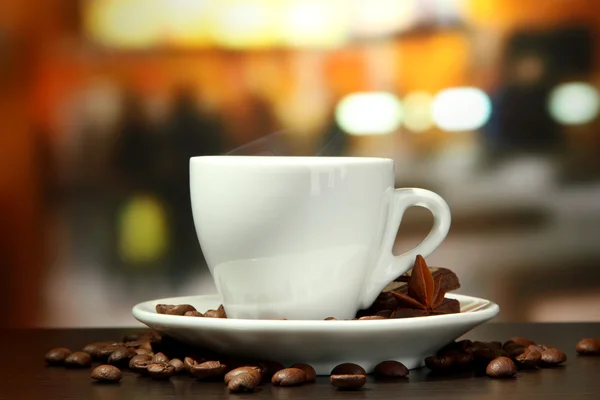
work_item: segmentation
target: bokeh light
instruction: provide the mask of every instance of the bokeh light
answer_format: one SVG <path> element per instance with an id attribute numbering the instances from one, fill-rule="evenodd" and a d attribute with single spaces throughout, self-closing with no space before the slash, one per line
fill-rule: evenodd
<path id="1" fill-rule="evenodd" d="M 338 104 L 335 111 L 335 117 L 337 122 L 346 133 L 353 135 L 367 135 L 388 134 L 393 132 L 399 128 L 402 120 L 403 111 L 401 102 L 395 95 L 387 92 L 365 92 L 361 93 L 353 93 L 343 98 Z"/>
<path id="2" fill-rule="evenodd" d="M 422 91 L 409 92 L 403 99 L 404 112 L 403 125 L 412 131 L 417 133 L 425 131 L 429 129 L 433 126 L 432 112 L 431 111 L 433 98 L 432 94 Z"/>
<path id="3" fill-rule="evenodd" d="M 432 113 L 435 124 L 440 128 L 446 131 L 467 131 L 479 129 L 489 120 L 492 108 L 490 99 L 488 95 L 480 89 L 472 87 L 459 87 L 444 90 L 438 93 L 435 97 L 432 104 Z"/>
<path id="4" fill-rule="evenodd" d="M 567 125 L 577 125 L 589 123 L 597 117 L 600 111 L 600 96 L 597 90 L 592 85 L 581 82 L 573 82 L 561 84 L 555 87 L 550 94 L 548 107 L 551 115 L 557 122 Z"/>

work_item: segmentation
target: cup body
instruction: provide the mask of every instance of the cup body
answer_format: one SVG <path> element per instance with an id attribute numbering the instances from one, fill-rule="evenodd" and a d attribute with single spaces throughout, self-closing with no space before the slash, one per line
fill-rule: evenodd
<path id="1" fill-rule="evenodd" d="M 193 216 L 198 238 L 209 268 L 229 317 L 257 319 L 322 319 L 328 317 L 351 319 L 359 308 L 361 294 L 379 256 L 394 189 L 393 160 L 381 158 L 331 157 L 196 156 L 190 160 L 190 179 Z"/>

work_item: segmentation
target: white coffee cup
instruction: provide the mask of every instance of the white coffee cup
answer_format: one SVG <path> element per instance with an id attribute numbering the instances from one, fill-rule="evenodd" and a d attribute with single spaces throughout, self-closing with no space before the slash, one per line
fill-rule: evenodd
<path id="1" fill-rule="evenodd" d="M 448 232 L 451 220 L 449 207 L 441 197 L 428 190 L 413 188 L 394 189 L 394 165 L 392 159 L 351 157 L 204 156 L 190 158 L 191 199 L 194 221 L 200 244 L 228 316 L 232 318 L 257 319 L 323 319 L 327 317 L 350 320 L 359 309 L 368 307 L 388 283 L 411 268 L 418 253 L 426 257 L 441 244 Z M 391 253 L 404 211 L 411 206 L 427 207 L 434 215 L 433 228 L 424 241 L 410 251 L 398 256 Z"/>

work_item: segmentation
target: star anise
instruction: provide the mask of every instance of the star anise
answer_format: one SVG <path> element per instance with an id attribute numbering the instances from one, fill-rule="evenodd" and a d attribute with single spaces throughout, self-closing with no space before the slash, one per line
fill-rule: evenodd
<path id="1" fill-rule="evenodd" d="M 391 318 L 399 318 L 446 314 L 460 312 L 460 304 L 457 300 L 445 298 L 446 290 L 446 285 L 442 283 L 443 276 L 439 275 L 434 278 L 424 259 L 421 255 L 417 255 L 408 284 L 408 290 L 406 294 L 396 291 L 391 291 L 398 305 L 397 309 L 392 313 Z"/>

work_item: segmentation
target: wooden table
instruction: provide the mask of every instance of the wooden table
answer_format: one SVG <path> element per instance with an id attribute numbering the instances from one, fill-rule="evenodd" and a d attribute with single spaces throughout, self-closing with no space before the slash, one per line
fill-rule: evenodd
<path id="1" fill-rule="evenodd" d="M 359 392 L 339 392 L 329 385 L 328 377 L 318 377 L 317 383 L 293 388 L 282 388 L 269 385 L 261 386 L 259 392 L 240 396 L 252 399 L 274 398 L 283 400 L 304 398 L 323 399 L 400 399 L 404 398 L 459 399 L 600 399 L 600 357 L 587 357 L 577 356 L 574 350 L 576 342 L 582 337 L 600 337 L 600 323 L 572 324 L 518 324 L 488 323 L 464 336 L 473 340 L 505 340 L 514 335 L 526 336 L 540 343 L 545 343 L 564 349 L 569 359 L 563 367 L 533 371 L 520 371 L 515 379 L 495 380 L 487 377 L 457 376 L 436 377 L 429 374 L 426 368 L 411 371 L 409 379 L 393 383 L 378 383 L 370 377 L 366 386 Z M 89 379 L 90 369 L 78 370 L 67 370 L 61 367 L 46 367 L 43 358 L 46 351 L 53 347 L 65 347 L 77 349 L 90 342 L 120 338 L 127 331 L 114 329 L 108 330 L 73 329 L 69 330 L 10 330 L 2 332 L 0 372 L 0 399 L 13 400 L 53 399 L 132 400 L 227 398 L 241 395 L 230 394 L 221 382 L 208 383 L 196 381 L 186 376 L 175 377 L 165 382 L 153 381 L 124 370 L 124 379 L 119 384 L 98 384 Z"/>

